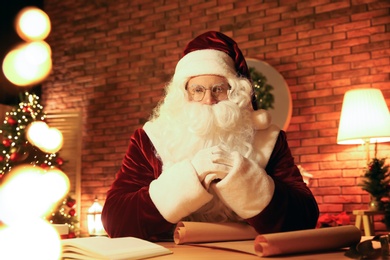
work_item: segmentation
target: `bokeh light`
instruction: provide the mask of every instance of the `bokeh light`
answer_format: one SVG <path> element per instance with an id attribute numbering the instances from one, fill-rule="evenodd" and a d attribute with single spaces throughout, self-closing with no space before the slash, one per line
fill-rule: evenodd
<path id="1" fill-rule="evenodd" d="M 0 259 L 14 260 L 25 259 L 55 260 L 61 258 L 61 252 L 62 248 L 59 234 L 55 227 L 46 220 L 44 218 L 69 191 L 70 183 L 68 177 L 60 170 L 53 168 L 47 171 L 37 166 L 25 165 L 21 165 L 11 170 L 1 184 L 0 189 Z"/>
<path id="2" fill-rule="evenodd" d="M 31 123 L 30 124 L 27 128 L 26 133 L 26 137 L 27 139 L 31 144 L 36 146 L 43 142 L 43 141 L 40 140 L 45 138 L 45 136 L 43 134 L 47 131 L 48 127 L 48 125 L 43 121 L 35 121 Z"/>
<path id="3" fill-rule="evenodd" d="M 16 85 L 24 87 L 27 86 L 31 86 L 40 82 L 48 76 L 52 67 L 51 50 L 48 44 L 42 41 L 37 42 L 33 42 L 21 44 L 9 52 L 6 56 L 3 61 L 2 67 L 4 74 L 9 81 Z"/>
<path id="4" fill-rule="evenodd" d="M 15 28 L 18 34 L 23 40 L 27 41 L 31 41 L 44 40 L 49 34 L 51 30 L 51 25 L 50 20 L 48 16 L 45 12 L 38 8 L 34 7 L 26 7 L 21 10 L 18 14 L 15 20 Z"/>
<path id="5" fill-rule="evenodd" d="M 47 215 L 55 205 L 57 201 L 61 199 L 69 190 L 69 186 L 70 186 L 68 177 L 61 170 L 52 170 L 46 171 L 37 166 L 24 165 L 15 168 L 7 174 L 5 181 L 0 190 L 0 220 L 7 225 L 12 225 L 21 222 L 26 222 L 26 214 L 30 220 L 30 218 L 41 218 Z"/>
<path id="6" fill-rule="evenodd" d="M 52 260 L 60 259 L 61 255 L 61 242 L 60 237 L 53 225 L 42 219 L 33 218 L 33 221 L 27 221 L 21 222 L 16 225 L 8 226 L 0 229 L 0 242 L 1 246 L 0 255 L 0 259 L 15 260 L 27 259 Z M 31 216 L 26 216 L 26 219 L 31 219 Z M 28 211 L 23 214 L 27 215 Z M 32 202 L 24 202 L 28 204 Z"/>
<path id="7" fill-rule="evenodd" d="M 63 143 L 63 136 L 61 132 L 56 128 L 50 128 L 45 122 L 41 121 L 34 121 L 28 126 L 26 136 L 28 141 L 32 144 L 36 146 L 44 152 L 49 153 L 55 153 L 59 151 L 62 147 Z"/>

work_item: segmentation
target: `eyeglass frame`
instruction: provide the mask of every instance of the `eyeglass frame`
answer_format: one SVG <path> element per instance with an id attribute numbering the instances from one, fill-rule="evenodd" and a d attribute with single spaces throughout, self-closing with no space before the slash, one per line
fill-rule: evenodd
<path id="1" fill-rule="evenodd" d="M 203 89 L 203 94 L 201 99 L 194 99 L 195 94 L 196 96 L 195 90 L 192 92 L 186 84 L 185 90 L 192 96 L 192 98 L 195 102 L 199 102 L 203 100 L 205 96 L 207 90 L 211 91 L 211 94 L 214 99 L 220 101 L 224 100 L 225 99 L 220 99 L 219 97 L 222 92 L 217 92 L 212 90 L 218 87 L 220 87 L 226 85 L 224 84 L 226 83 L 220 83 L 213 85 L 211 88 L 207 88 L 202 85 L 198 84 L 195 84 L 190 87 L 194 87 L 197 88 L 199 87 Z M 230 97 L 229 96 L 229 92 L 231 89 L 231 87 L 228 83 L 228 87 L 226 90 L 226 98 Z M 215 95 L 216 94 L 218 95 Z"/>

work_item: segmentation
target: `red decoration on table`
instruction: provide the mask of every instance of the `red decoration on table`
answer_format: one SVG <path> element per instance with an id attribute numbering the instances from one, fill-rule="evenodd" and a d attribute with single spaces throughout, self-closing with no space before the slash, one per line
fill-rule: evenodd
<path id="1" fill-rule="evenodd" d="M 345 213 L 347 212 L 341 212 L 340 214 L 336 215 L 331 215 L 327 213 L 322 215 L 318 218 L 317 227 L 316 225 L 317 228 L 328 227 L 332 227 L 345 225 L 349 225 L 350 223 L 350 216 Z"/>

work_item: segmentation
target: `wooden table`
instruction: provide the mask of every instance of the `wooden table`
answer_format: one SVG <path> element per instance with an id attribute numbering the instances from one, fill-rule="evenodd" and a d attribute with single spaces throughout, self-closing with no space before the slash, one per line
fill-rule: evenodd
<path id="1" fill-rule="evenodd" d="M 367 236 L 373 236 L 375 235 L 374 222 L 374 216 L 379 215 L 384 215 L 384 211 L 361 210 L 353 210 L 353 213 L 356 217 L 355 222 L 355 226 L 360 229 L 361 229 L 363 223 L 364 235 Z"/>
<path id="2" fill-rule="evenodd" d="M 171 250 L 173 254 L 156 257 L 152 259 L 171 260 L 220 260 L 218 259 L 227 260 L 258 260 L 262 258 L 255 255 L 230 250 L 218 249 L 204 247 L 192 245 L 177 245 L 172 242 L 159 242 L 159 244 Z M 344 250 L 312 254 L 299 254 L 286 256 L 270 257 L 263 258 L 263 259 L 284 260 L 288 259 L 303 260 L 318 260 L 341 259 L 352 259 L 344 256 L 346 249 Z"/>

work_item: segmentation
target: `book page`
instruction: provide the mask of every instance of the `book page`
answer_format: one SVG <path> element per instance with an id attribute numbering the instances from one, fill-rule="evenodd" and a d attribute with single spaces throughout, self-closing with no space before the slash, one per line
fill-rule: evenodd
<path id="1" fill-rule="evenodd" d="M 61 241 L 63 248 L 63 257 L 65 258 L 75 254 L 79 255 L 78 259 L 88 259 L 92 258 L 97 259 L 130 259 L 128 258 L 138 259 L 135 257 L 149 257 L 173 253 L 170 250 L 162 246 L 148 241 L 133 237 L 112 238 L 104 237 L 87 237 L 85 238 L 66 239 Z M 86 256 L 83 258 L 82 255 Z"/>
<path id="2" fill-rule="evenodd" d="M 207 242 L 226 241 L 247 240 L 253 240 L 259 234 L 250 225 L 243 223 L 235 223 L 231 222 L 225 223 L 217 223 L 195 222 L 179 222 L 176 227 L 174 234 L 174 240 L 176 244 L 194 243 Z"/>

